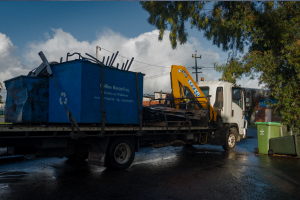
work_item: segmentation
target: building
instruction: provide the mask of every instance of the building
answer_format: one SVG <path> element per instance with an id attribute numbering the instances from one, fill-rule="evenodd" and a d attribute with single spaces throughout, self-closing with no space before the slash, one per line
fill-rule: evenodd
<path id="1" fill-rule="evenodd" d="M 248 120 L 250 123 L 261 122 L 275 122 L 280 121 L 280 116 L 276 115 L 274 111 L 267 105 L 267 102 L 270 101 L 270 91 L 268 90 L 261 89 L 245 88 L 246 106 L 246 115 L 248 115 Z M 273 101 L 273 103 L 277 103 L 275 102 Z"/>
<path id="2" fill-rule="evenodd" d="M 162 104 L 164 103 L 164 100 L 161 99 L 165 99 L 167 94 L 169 94 L 164 92 L 160 91 L 162 92 L 154 92 L 154 95 L 146 94 L 143 95 L 143 106 L 149 106 L 151 101 L 151 105 Z"/>

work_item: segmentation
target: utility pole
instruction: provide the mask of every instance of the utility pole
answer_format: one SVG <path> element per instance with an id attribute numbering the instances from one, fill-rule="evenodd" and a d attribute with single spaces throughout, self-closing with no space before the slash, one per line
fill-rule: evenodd
<path id="1" fill-rule="evenodd" d="M 198 68 L 197 65 L 197 58 L 199 58 L 201 59 L 201 55 L 198 57 L 197 56 L 197 51 L 196 49 L 195 54 L 196 55 L 192 54 L 192 57 L 195 58 L 195 67 L 192 68 L 195 69 L 195 70 L 196 71 L 191 73 L 196 73 L 196 82 L 198 82 L 198 73 L 202 73 L 203 72 L 198 72 L 198 69 L 202 69 L 203 68 Z"/>

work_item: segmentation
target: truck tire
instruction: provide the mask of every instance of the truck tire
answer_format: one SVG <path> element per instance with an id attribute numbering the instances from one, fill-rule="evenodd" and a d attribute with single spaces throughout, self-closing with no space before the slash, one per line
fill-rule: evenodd
<path id="1" fill-rule="evenodd" d="M 105 166 L 108 168 L 116 170 L 120 170 L 128 168 L 132 163 L 134 159 L 135 155 L 135 153 L 134 144 L 132 140 L 125 138 L 116 138 L 115 140 L 110 143 L 107 149 L 107 152 L 105 160 Z"/>
<path id="2" fill-rule="evenodd" d="M 235 149 L 237 141 L 237 137 L 238 133 L 236 128 L 235 127 L 231 127 L 233 128 L 230 128 L 230 130 L 226 138 L 226 140 L 225 145 L 222 146 L 225 151 L 231 151 Z"/>

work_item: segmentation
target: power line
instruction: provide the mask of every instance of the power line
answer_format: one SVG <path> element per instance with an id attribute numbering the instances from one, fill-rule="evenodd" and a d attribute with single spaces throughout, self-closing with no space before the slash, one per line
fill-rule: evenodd
<path id="1" fill-rule="evenodd" d="M 191 58 L 184 58 L 186 59 L 182 59 L 178 61 L 179 60 L 175 61 L 178 62 L 190 59 Z M 136 69 L 135 70 L 135 71 L 139 69 L 141 69 L 145 67 L 141 67 Z M 147 69 L 146 69 L 143 71 L 150 70 L 151 70 L 151 68 Z M 169 68 L 170 66 L 166 67 L 163 68 Z M 173 62 L 171 61 L 165 61 L 168 62 Z"/>
<path id="2" fill-rule="evenodd" d="M 156 67 L 164 68 L 168 68 L 169 67 L 159 66 L 157 65 L 160 64 L 165 63 L 170 61 L 166 61 L 160 62 L 156 64 L 151 64 L 144 62 L 136 60 L 133 60 L 133 62 L 135 62 L 146 65 Z M 179 57 L 175 56 L 174 57 L 180 58 L 191 54 L 189 52 L 188 54 L 180 55 Z M 113 52 L 104 48 L 100 47 L 101 49 L 102 51 L 102 49 L 108 52 L 113 53 Z M 119 54 L 117 55 L 119 56 L 126 59 L 130 60 L 130 58 L 123 56 Z M 203 55 L 210 56 L 216 56 L 214 55 L 205 54 Z M 136 70 L 144 68 L 145 67 L 140 67 L 136 69 L 134 70 Z M 179 60 L 179 61 L 183 61 L 184 60 Z M 202 51 L 204 50 L 200 50 L 198 51 Z M 176 59 L 177 58 L 173 59 L 176 60 Z M 211 52 L 214 53 L 216 52 Z M 206 52 L 205 50 L 204 52 Z M 171 57 L 170 59 L 172 59 Z M 187 59 L 183 59 L 185 60 Z M 146 70 L 148 70 L 147 68 Z"/>
<path id="3" fill-rule="evenodd" d="M 149 64 L 147 63 L 135 60 L 132 60 L 135 62 L 146 65 L 153 66 L 157 67 L 166 68 L 166 67 L 154 65 L 153 64 Z M 119 56 L 126 59 L 130 60 L 130 58 L 123 56 L 119 54 L 118 56 Z M 101 50 L 102 50 L 102 49 L 108 52 L 112 53 L 114 53 L 110 51 L 101 47 L 100 46 Z"/>
<path id="4" fill-rule="evenodd" d="M 166 73 L 155 75 L 143 78 L 145 79 L 143 80 L 147 80 L 160 77 L 166 76 L 170 74 L 170 72 L 166 72 Z"/>

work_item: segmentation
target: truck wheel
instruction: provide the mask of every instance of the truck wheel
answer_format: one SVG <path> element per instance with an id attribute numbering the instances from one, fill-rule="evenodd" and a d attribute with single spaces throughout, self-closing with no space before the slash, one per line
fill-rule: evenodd
<path id="1" fill-rule="evenodd" d="M 116 170 L 120 170 L 128 168 L 132 163 L 134 159 L 135 155 L 135 151 L 133 141 L 130 140 L 126 138 L 116 138 L 108 147 L 105 162 L 105 166 L 112 169 Z"/>
<path id="2" fill-rule="evenodd" d="M 234 150 L 235 146 L 236 148 L 237 138 L 237 131 L 235 127 L 231 128 L 230 129 L 230 130 L 226 139 L 226 141 L 225 145 L 222 146 L 225 151 L 230 151 Z"/>

